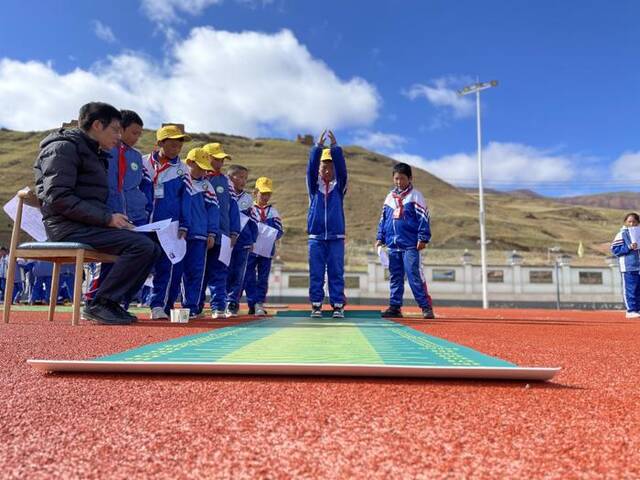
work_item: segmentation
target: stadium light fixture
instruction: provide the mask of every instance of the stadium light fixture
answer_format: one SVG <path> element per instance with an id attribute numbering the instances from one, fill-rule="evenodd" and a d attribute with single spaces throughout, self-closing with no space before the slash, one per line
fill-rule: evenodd
<path id="1" fill-rule="evenodd" d="M 485 212 L 484 203 L 483 180 L 482 148 L 481 139 L 481 123 L 480 100 L 480 91 L 495 87 L 499 84 L 497 80 L 492 80 L 488 82 L 477 82 L 467 86 L 457 92 L 459 96 L 463 96 L 475 93 L 476 97 L 477 135 L 478 182 L 479 184 L 479 212 L 480 234 L 482 283 L 482 299 L 483 309 L 487 309 L 489 305 L 488 301 L 487 284 L 486 234 L 485 227 Z"/>

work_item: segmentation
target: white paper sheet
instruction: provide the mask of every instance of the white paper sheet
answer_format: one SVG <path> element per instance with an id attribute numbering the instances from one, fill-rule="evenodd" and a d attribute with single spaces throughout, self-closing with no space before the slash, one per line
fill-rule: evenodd
<path id="1" fill-rule="evenodd" d="M 221 234 L 221 245 L 220 252 L 218 260 L 227 266 L 229 266 L 231 257 L 232 249 L 231 244 L 231 240 L 229 236 Z"/>
<path id="2" fill-rule="evenodd" d="M 37 241 L 42 242 L 47 241 L 47 237 L 44 226 L 42 214 L 39 209 L 25 204 L 23 204 L 21 228 L 24 231 Z M 16 195 L 4 205 L 3 209 L 11 219 L 15 222 L 17 214 L 18 200 L 18 196 Z"/>
<path id="3" fill-rule="evenodd" d="M 381 265 L 386 268 L 390 267 L 389 266 L 389 259 L 388 254 L 384 247 L 380 246 L 378 246 L 377 251 Z"/>
<path id="4" fill-rule="evenodd" d="M 640 245 L 640 226 L 636 227 L 628 227 L 629 232 L 631 240 L 631 242 Z"/>
<path id="5" fill-rule="evenodd" d="M 258 237 L 253 249 L 253 253 L 265 257 L 270 258 L 273 250 L 273 246 L 276 240 L 277 240 L 278 230 L 263 223 L 258 223 Z"/>
<path id="6" fill-rule="evenodd" d="M 155 222 L 148 224 L 139 226 L 134 228 L 133 231 L 140 232 L 155 232 L 167 228 L 171 223 L 171 219 L 166 219 L 161 221 Z"/>
<path id="7" fill-rule="evenodd" d="M 241 233 L 247 223 L 250 219 L 248 216 L 242 213 L 240 213 L 240 231 Z"/>
<path id="8" fill-rule="evenodd" d="M 172 264 L 177 264 L 183 259 L 186 254 L 186 250 L 187 244 L 185 239 L 181 239 L 178 237 L 179 223 L 178 221 L 173 221 L 166 227 L 155 231 L 158 237 L 159 242 Z"/>

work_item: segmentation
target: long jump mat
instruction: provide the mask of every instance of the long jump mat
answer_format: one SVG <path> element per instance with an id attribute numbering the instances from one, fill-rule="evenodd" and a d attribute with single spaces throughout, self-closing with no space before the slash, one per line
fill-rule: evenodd
<path id="1" fill-rule="evenodd" d="M 90 360 L 71 361 L 63 360 L 27 360 L 33 367 L 44 371 L 85 372 L 224 374 L 325 375 L 355 376 L 462 378 L 549 381 L 560 368 L 522 367 L 506 361 L 416 330 L 391 320 L 381 318 L 378 311 L 348 311 L 345 319 L 311 319 L 305 311 L 289 311 L 271 317 L 151 344 L 119 353 Z"/>

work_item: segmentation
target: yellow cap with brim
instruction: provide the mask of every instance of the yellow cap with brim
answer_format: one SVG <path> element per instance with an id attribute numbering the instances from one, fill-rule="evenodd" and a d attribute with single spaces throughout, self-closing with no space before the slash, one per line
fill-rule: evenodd
<path id="1" fill-rule="evenodd" d="M 156 134 L 156 138 L 158 142 L 169 139 L 182 139 L 187 142 L 191 141 L 191 137 L 183 132 L 180 128 L 175 125 L 166 125 L 157 130 Z"/>
<path id="2" fill-rule="evenodd" d="M 213 170 L 211 163 L 210 163 L 208 154 L 201 148 L 194 148 L 189 151 L 186 158 L 187 162 L 192 161 L 204 170 L 209 171 Z"/>
<path id="3" fill-rule="evenodd" d="M 231 159 L 231 156 L 224 152 L 223 148 L 222 148 L 221 144 L 216 142 L 217 143 L 211 143 L 207 144 L 202 147 L 207 154 L 212 156 L 218 159 Z"/>
<path id="4" fill-rule="evenodd" d="M 271 179 L 267 177 L 260 177 L 256 180 L 255 184 L 255 188 L 261 193 L 272 193 L 273 191 L 273 183 Z"/>
<path id="5" fill-rule="evenodd" d="M 323 149 L 320 161 L 322 162 L 325 161 L 332 161 L 332 159 L 331 150 L 328 148 L 324 148 L 326 149 Z"/>

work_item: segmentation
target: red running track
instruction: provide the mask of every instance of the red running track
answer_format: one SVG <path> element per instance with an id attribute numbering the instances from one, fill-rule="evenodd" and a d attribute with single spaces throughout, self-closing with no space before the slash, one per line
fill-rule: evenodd
<path id="1" fill-rule="evenodd" d="M 640 478 L 640 322 L 625 321 L 622 312 L 593 312 L 534 310 L 494 310 L 439 308 L 436 321 L 404 320 L 407 325 L 522 365 L 564 367 L 553 383 L 480 382 L 466 381 L 280 377 L 167 376 L 42 374 L 24 364 L 28 358 L 79 359 L 114 353 L 132 347 L 231 324 L 227 322 L 202 322 L 195 326 L 155 325 L 147 322 L 129 327 L 69 326 L 69 314 L 59 314 L 53 324 L 46 323 L 46 312 L 13 312 L 11 324 L 0 324 L 0 478 L 9 478 L 411 478 Z"/>

